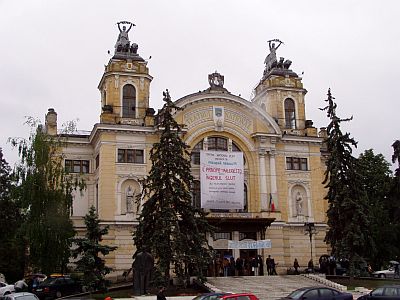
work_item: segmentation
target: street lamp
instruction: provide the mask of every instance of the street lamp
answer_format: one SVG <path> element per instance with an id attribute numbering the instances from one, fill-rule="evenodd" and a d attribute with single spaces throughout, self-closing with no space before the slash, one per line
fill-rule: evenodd
<path id="1" fill-rule="evenodd" d="M 312 222 L 306 222 L 304 225 L 304 229 L 305 235 L 309 234 L 310 243 L 311 259 L 313 258 L 312 245 L 312 236 L 316 234 L 317 232 L 315 226 L 316 225 Z"/>

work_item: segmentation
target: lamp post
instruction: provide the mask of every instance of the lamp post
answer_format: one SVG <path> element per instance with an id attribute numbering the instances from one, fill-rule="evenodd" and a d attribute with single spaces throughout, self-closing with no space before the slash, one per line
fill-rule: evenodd
<path id="1" fill-rule="evenodd" d="M 316 225 L 312 222 L 306 222 L 304 225 L 304 230 L 305 234 L 309 234 L 310 244 L 311 260 L 313 258 L 312 243 L 312 236 L 316 234 L 317 232 L 315 226 Z"/>

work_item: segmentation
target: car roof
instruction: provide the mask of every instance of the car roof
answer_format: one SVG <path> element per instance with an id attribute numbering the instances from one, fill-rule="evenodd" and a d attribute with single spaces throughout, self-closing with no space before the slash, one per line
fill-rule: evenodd
<path id="1" fill-rule="evenodd" d="M 32 296 L 37 297 L 36 295 L 28 292 L 17 292 L 19 293 L 14 293 L 10 295 L 7 296 L 11 296 L 15 299 L 16 299 L 20 297 L 27 296 Z"/>

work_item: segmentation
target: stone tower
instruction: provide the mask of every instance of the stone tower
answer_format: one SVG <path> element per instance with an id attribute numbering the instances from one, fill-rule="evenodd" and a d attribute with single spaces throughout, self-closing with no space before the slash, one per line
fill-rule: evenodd
<path id="1" fill-rule="evenodd" d="M 98 87 L 101 93 L 101 104 L 102 110 L 100 118 L 100 123 L 115 124 L 121 124 L 145 126 L 153 125 L 154 119 L 154 110 L 149 107 L 149 91 L 152 78 L 147 67 L 147 62 L 137 53 L 138 45 L 130 42 L 128 33 L 135 24 L 124 21 L 117 24 L 120 32 L 115 46 L 115 50 L 113 56 L 105 67 L 105 70 Z M 126 25 L 129 26 L 126 30 Z"/>
<path id="2" fill-rule="evenodd" d="M 267 113 L 273 117 L 281 129 L 283 134 L 303 136 L 317 136 L 317 129 L 312 127 L 312 121 L 306 120 L 305 111 L 305 102 L 304 100 L 307 90 L 303 88 L 302 78 L 289 68 L 292 62 L 281 57 L 277 60 L 276 51 L 282 43 L 280 40 L 271 40 L 269 43 L 270 52 L 265 60 L 265 67 L 263 75 L 259 83 L 254 90 L 255 96 L 251 101 L 262 107 Z"/>

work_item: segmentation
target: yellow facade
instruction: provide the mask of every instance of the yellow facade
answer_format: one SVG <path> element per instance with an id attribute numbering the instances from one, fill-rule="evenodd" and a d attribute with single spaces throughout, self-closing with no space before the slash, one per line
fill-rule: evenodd
<path id="1" fill-rule="evenodd" d="M 247 207 L 243 210 L 213 211 L 208 215 L 209 221 L 220 225 L 220 238 L 209 242 L 222 254 L 228 253 L 235 257 L 261 255 L 265 259 L 268 254 L 272 255 L 278 263 L 278 272 L 284 273 L 297 257 L 302 267 L 307 265 L 312 247 L 314 261 L 328 251 L 325 242 L 327 202 L 323 199 L 325 192 L 322 184 L 324 169 L 322 139 L 305 115 L 305 90 L 299 76 L 287 67 L 277 66 L 264 74 L 255 90 L 253 99 L 245 99 L 232 94 L 223 87 L 223 77 L 217 73 L 209 74 L 210 87 L 202 92 L 191 94 L 175 101 L 176 106 L 183 108 L 175 113 L 176 120 L 184 126 L 184 141 L 193 149 L 202 142 L 202 150 L 210 150 L 211 146 L 209 141 L 213 138 L 226 142 L 226 152 L 236 147 L 243 153 L 245 160 L 244 172 Z M 130 268 L 135 247 L 131 235 L 135 228 L 140 208 L 130 202 L 131 197 L 141 192 L 140 180 L 146 177 L 151 167 L 149 152 L 153 144 L 157 142 L 160 134 L 154 109 L 149 107 L 151 77 L 145 61 L 135 53 L 120 55 L 116 54 L 107 65 L 98 87 L 100 91 L 102 110 L 99 123 L 95 124 L 91 132 L 70 135 L 64 153 L 65 159 L 75 166 L 72 172 L 82 172 L 81 161 L 89 161 L 89 168 L 85 175 L 87 188 L 83 194 L 76 193 L 73 206 L 74 210 L 72 218 L 77 229 L 84 230 L 83 217 L 92 204 L 96 207 L 102 224 L 111 226 L 104 243 L 115 245 L 119 248 L 107 257 L 107 263 L 114 268 L 114 277 Z M 227 249 L 228 240 L 250 240 L 271 239 L 272 248 L 252 250 Z M 47 133 L 56 134 L 56 113 L 50 109 L 46 119 Z M 304 222 L 314 222 L 317 231 L 311 242 L 304 232 Z M 200 181 L 200 168 L 198 164 L 192 163 L 192 172 L 196 181 Z M 215 116 L 215 107 L 223 112 L 223 117 Z M 275 209 L 271 208 L 271 198 Z"/>

